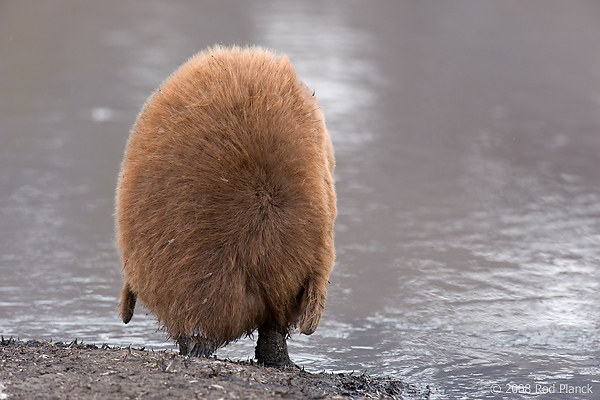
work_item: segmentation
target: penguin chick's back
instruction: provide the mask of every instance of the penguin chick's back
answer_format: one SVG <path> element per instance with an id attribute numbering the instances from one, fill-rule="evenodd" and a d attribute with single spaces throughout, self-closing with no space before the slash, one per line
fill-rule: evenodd
<path id="1" fill-rule="evenodd" d="M 155 313 L 172 336 L 202 334 L 221 344 L 233 340 L 267 322 L 282 326 L 297 323 L 303 310 L 302 296 L 310 279 L 326 280 L 333 264 L 333 224 L 336 212 L 333 179 L 334 160 L 329 136 L 315 98 L 298 79 L 288 59 L 259 48 L 248 49 L 215 47 L 195 56 L 171 75 L 149 99 L 138 117 L 128 141 L 117 193 L 117 239 L 124 263 L 124 275 L 132 293 Z"/>

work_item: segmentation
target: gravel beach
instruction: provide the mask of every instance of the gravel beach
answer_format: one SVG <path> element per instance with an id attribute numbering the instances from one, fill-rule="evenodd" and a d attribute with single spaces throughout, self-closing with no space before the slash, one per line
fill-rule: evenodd
<path id="1" fill-rule="evenodd" d="M 100 399 L 104 398 L 147 399 L 179 398 L 186 399 L 268 399 L 282 398 L 297 399 L 360 399 L 365 398 L 428 399 L 431 392 L 427 386 L 422 388 L 388 377 L 375 377 L 360 373 L 348 374 L 309 373 L 300 369 L 290 370 L 262 367 L 251 361 L 234 361 L 211 358 L 187 358 L 170 351 L 153 351 L 123 347 L 97 346 L 92 344 L 30 341 L 23 341 L 2 338 L 0 349 L 0 399 Z"/>

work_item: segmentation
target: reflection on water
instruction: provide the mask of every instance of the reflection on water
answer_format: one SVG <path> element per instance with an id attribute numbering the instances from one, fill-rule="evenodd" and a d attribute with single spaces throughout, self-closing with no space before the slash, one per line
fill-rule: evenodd
<path id="1" fill-rule="evenodd" d="M 321 100 L 336 149 L 339 214 L 336 227 L 338 259 L 331 280 L 326 311 L 318 330 L 312 336 L 294 335 L 290 343 L 291 357 L 311 371 L 364 371 L 395 376 L 435 388 L 440 398 L 508 398 L 532 396 L 505 393 L 509 385 L 591 385 L 600 392 L 600 314 L 598 305 L 600 289 L 600 140 L 599 9 L 591 3 L 544 2 L 544 14 L 530 2 L 448 2 L 432 5 L 399 2 L 361 3 L 320 2 L 184 3 L 167 7 L 159 2 L 148 2 L 143 9 L 115 2 L 81 4 L 67 1 L 63 8 L 42 4 L 4 3 L 0 6 L 0 233 L 0 334 L 30 338 L 172 348 L 152 316 L 139 309 L 130 325 L 121 324 L 116 308 L 121 281 L 118 258 L 112 242 L 112 209 L 115 181 L 128 131 L 147 95 L 177 66 L 195 52 L 214 43 L 260 43 L 288 53 L 300 75 Z M 218 351 L 219 357 L 246 358 L 253 356 L 254 341 L 245 339 Z M 491 393 L 491 385 L 499 385 L 503 393 Z M 554 398 L 579 398 L 558 393 Z"/>

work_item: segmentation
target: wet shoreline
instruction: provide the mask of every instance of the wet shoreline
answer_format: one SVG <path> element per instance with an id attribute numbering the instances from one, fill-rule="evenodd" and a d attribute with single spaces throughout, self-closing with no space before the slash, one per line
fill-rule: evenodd
<path id="1" fill-rule="evenodd" d="M 421 388 L 390 377 L 376 377 L 365 374 L 347 374 L 309 373 L 303 370 L 284 370 L 259 366 L 251 361 L 235 361 L 212 358 L 187 358 L 170 351 L 157 351 L 79 343 L 75 339 L 72 343 L 29 341 L 22 341 L 2 338 L 0 346 L 0 398 L 18 399 L 67 398 L 90 399 L 111 397 L 145 399 L 172 397 L 179 398 L 258 398 L 262 399 L 283 398 L 307 399 L 311 398 L 348 399 L 371 398 L 414 399 L 428 399 L 432 391 L 427 387 Z"/>

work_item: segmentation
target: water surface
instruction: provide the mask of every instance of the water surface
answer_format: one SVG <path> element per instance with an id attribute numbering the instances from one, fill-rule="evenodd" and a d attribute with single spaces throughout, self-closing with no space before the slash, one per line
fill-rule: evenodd
<path id="1" fill-rule="evenodd" d="M 339 214 L 336 225 L 337 259 L 321 324 L 313 336 L 294 335 L 290 343 L 291 357 L 311 371 L 358 371 L 398 377 L 436 390 L 433 398 L 536 398 L 529 393 L 506 393 L 515 388 L 530 392 L 591 385 L 595 394 L 549 394 L 538 398 L 595 399 L 600 391 L 600 35 L 600 6 L 593 2 L 450 1 L 446 2 L 264 2 L 94 2 L 59 1 L 55 2 L 2 2 L 0 11 L 0 334 L 28 339 L 94 342 L 164 349 L 173 347 L 152 316 L 140 308 L 129 326 L 121 323 L 116 310 L 121 282 L 119 259 L 113 244 L 112 208 L 116 177 L 129 130 L 147 95 L 193 53 L 213 44 L 262 44 L 288 54 L 302 79 L 315 90 L 326 116 L 336 152 Z M 254 341 L 246 339 L 217 352 L 220 357 L 252 358 Z"/>

